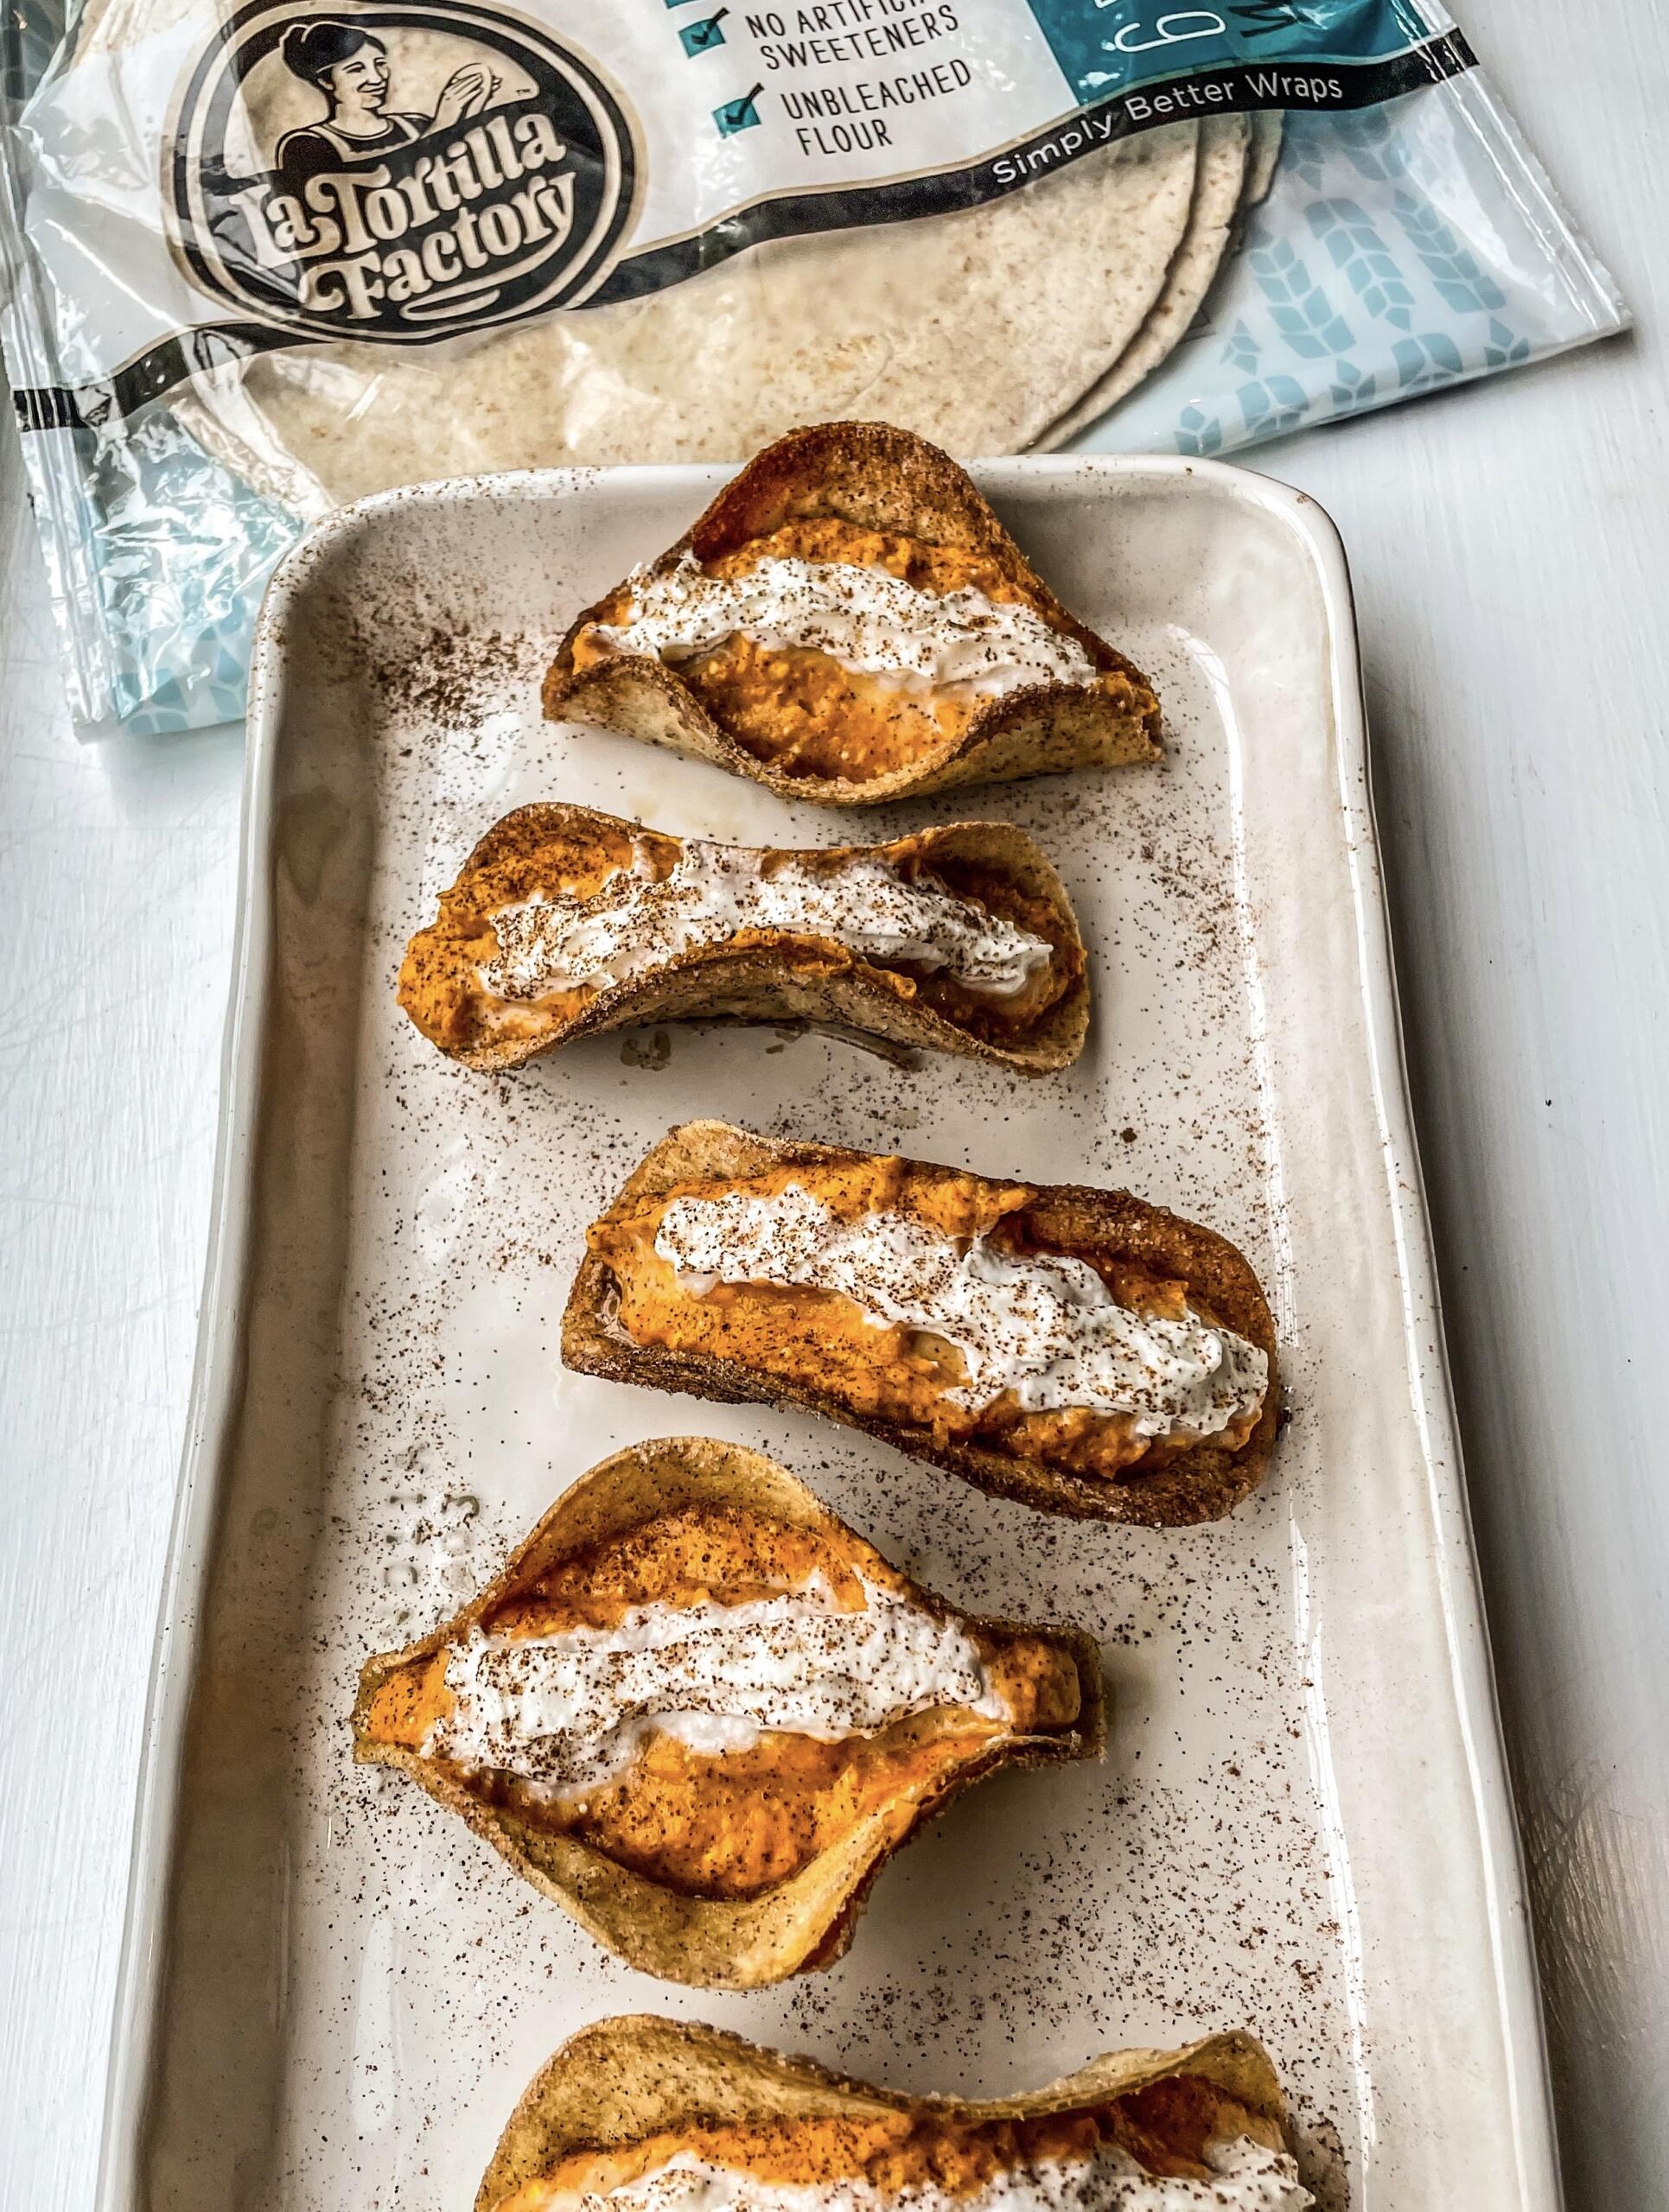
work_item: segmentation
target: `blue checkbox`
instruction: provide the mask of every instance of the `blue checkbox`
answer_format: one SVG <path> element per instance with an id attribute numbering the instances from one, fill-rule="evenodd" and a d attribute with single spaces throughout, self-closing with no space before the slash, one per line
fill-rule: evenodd
<path id="1" fill-rule="evenodd" d="M 756 105 L 757 95 L 762 89 L 762 84 L 756 86 L 747 93 L 723 105 L 713 111 L 713 118 L 722 137 L 728 137 L 758 125 L 762 121 Z"/>
<path id="2" fill-rule="evenodd" d="M 723 46 L 726 40 L 721 26 L 721 18 L 729 11 L 726 7 L 710 16 L 694 21 L 680 28 L 679 36 L 684 53 L 692 57 Z"/>

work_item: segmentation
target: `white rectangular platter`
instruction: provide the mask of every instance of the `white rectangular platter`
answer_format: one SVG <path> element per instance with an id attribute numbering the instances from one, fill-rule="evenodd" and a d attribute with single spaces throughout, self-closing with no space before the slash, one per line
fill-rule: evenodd
<path id="1" fill-rule="evenodd" d="M 1169 717 L 1163 766 L 1051 779 L 857 816 L 797 809 L 710 767 L 538 717 L 540 667 L 575 610 L 681 533 L 720 480 L 709 469 L 537 474 L 397 493 L 343 513 L 289 559 L 268 598 L 251 721 L 240 950 L 228 1043 L 218 1203 L 194 1408 L 152 1697 L 100 2202 L 163 2212 L 462 2212 L 520 2087 L 563 2037 L 612 2012 L 703 2018 L 906 2088 L 992 2094 L 1041 2082 L 1101 2050 L 1247 2024 L 1266 2038 L 1289 2086 L 1322 2202 L 1364 2212 L 1553 2212 L 1557 2196 L 1535 1991 L 1400 1059 L 1344 562 L 1330 524 L 1299 494 L 1217 466 L 1092 456 L 992 464 L 979 480 L 1055 589 L 1154 677 Z M 409 1783 L 351 1765 L 346 1723 L 360 1661 L 449 1612 L 577 1472 L 625 1441 L 696 1430 L 744 1440 L 780 1457 L 911 1573 L 966 1608 L 1089 1624 L 1104 1641 L 1113 1718 L 1106 1764 L 1001 1777 L 965 1798 L 888 1870 L 845 1960 L 773 1992 L 722 1997 L 660 1986 L 620 1966 Z M 1282 1340 L 1290 1415 L 1264 1491 L 1222 1525 L 1162 1534 L 1042 1518 L 803 1415 L 668 1399 L 562 1371 L 557 1324 L 585 1224 L 667 1125 L 696 1114 L 1032 1179 L 1120 1184 L 1226 1231 L 1261 1271 Z M 1098 1008 L 1084 1060 L 1041 1084 L 953 1060 L 903 1067 L 840 1042 L 761 1029 L 681 1029 L 590 1039 L 508 1079 L 468 1074 L 421 1042 L 392 997 L 401 950 L 483 830 L 516 804 L 559 796 L 678 830 L 761 842 L 836 842 L 977 814 L 1018 822 L 1055 858 L 1089 942 Z"/>

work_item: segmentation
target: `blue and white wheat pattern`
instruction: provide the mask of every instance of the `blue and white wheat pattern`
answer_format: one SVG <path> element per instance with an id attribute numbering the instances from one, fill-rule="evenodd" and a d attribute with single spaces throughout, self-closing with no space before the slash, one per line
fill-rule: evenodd
<path id="1" fill-rule="evenodd" d="M 1417 93 L 1373 110 L 1341 114 L 1290 113 L 1275 187 L 1248 222 L 1239 253 L 1231 257 L 1192 332 L 1163 367 L 1080 443 L 1103 450 L 1175 450 L 1189 455 L 1215 455 L 1531 359 L 1587 335 L 1575 304 L 1549 283 L 1545 256 L 1512 252 L 1489 185 L 1494 180 L 1451 86 L 1442 99 Z M 1478 215 L 1471 245 L 1454 226 L 1475 206 Z M 1474 247 L 1485 240 L 1506 258 L 1487 265 Z"/>

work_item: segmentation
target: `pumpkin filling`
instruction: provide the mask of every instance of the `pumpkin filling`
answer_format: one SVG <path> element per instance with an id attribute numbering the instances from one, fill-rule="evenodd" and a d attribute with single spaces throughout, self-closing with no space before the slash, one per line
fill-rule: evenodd
<path id="1" fill-rule="evenodd" d="M 1267 1355 L 1191 1300 L 1188 1285 L 1099 1255 L 1057 1252 L 1041 1241 L 1029 1212 L 1033 1190 L 891 1157 L 782 1168 L 743 1181 L 692 1180 L 593 1225 L 587 1241 L 617 1286 L 614 1320 L 635 1344 L 704 1356 L 816 1390 L 856 1419 L 984 1446 L 1100 1478 L 1150 1469 L 1203 1442 L 1237 1451 L 1256 1430 L 1268 1386 Z"/>
<path id="2" fill-rule="evenodd" d="M 369 1737 L 446 1765 L 482 1801 L 511 1805 L 532 1823 L 582 1840 L 621 1865 L 691 1896 L 750 1897 L 800 1871 L 862 1824 L 873 1826 L 883 1851 L 908 1834 L 926 1799 L 1003 1740 L 1070 1729 L 1079 1717 L 1081 1688 L 1073 1654 L 1043 1637 L 996 1637 L 933 1609 L 870 1547 L 844 1535 L 779 1522 L 736 1507 L 700 1506 L 670 1514 L 560 1561 L 480 1617 L 467 1637 L 398 1670 L 378 1688 L 368 1715 Z"/>
<path id="3" fill-rule="evenodd" d="M 1079 637 L 1040 613 L 1027 591 L 988 556 L 826 517 L 797 518 L 708 562 L 687 551 L 673 567 L 634 571 L 576 635 L 570 655 L 577 671 L 621 654 L 653 657 L 676 669 L 716 722 L 752 756 L 791 774 L 863 783 L 908 767 L 957 740 L 984 702 L 1031 685 L 1064 684 L 1130 700 L 1130 680 L 1121 672 L 1099 671 Z"/>
<path id="4" fill-rule="evenodd" d="M 974 1033 L 997 1040 L 1025 1033 L 1054 1005 L 1082 972 L 1082 951 L 1066 937 L 1058 912 L 990 867 L 928 856 L 927 839 L 907 837 L 885 847 L 799 852 L 685 840 L 598 818 L 556 824 L 532 810 L 501 825 L 491 859 L 467 868 L 441 900 L 437 920 L 411 940 L 399 977 L 399 1002 L 422 1033 L 443 1049 L 465 1050 L 487 1041 L 554 1034 L 603 993 L 701 951 L 763 950 L 793 969 L 863 966 L 902 1000 L 914 1000 Z"/>
<path id="5" fill-rule="evenodd" d="M 920 2108 L 784 2116 L 687 2126 L 614 2148 L 570 2154 L 499 2202 L 500 2212 L 881 2212 L 895 2204 L 921 2212 L 1303 2212 L 1311 2203 L 1277 2123 L 1201 2077 L 1180 2074 L 1096 2107 L 1020 2120 L 978 2120 Z"/>

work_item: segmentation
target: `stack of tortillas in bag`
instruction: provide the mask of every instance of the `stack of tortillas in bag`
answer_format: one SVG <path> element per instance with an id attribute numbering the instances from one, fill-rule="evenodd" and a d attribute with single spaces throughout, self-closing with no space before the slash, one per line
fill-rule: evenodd
<path id="1" fill-rule="evenodd" d="M 523 322 L 501 332 L 415 352 L 364 345 L 302 346 L 199 373 L 174 410 L 202 445 L 267 494 L 306 517 L 372 492 L 443 475 L 522 467 L 736 460 L 805 422 L 846 416 L 887 420 L 965 456 L 1058 446 L 1104 413 L 1164 360 L 1188 329 L 1248 207 L 1267 190 L 1281 144 L 1277 116 L 1182 122 L 1123 140 L 1021 190 L 965 212 L 767 244 L 643 299 Z"/>

